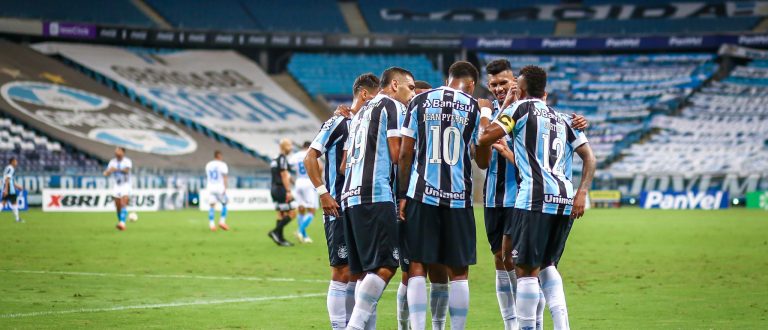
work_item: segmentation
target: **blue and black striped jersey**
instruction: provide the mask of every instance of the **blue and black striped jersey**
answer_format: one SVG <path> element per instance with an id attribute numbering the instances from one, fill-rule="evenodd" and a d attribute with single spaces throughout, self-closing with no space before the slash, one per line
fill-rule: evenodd
<path id="1" fill-rule="evenodd" d="M 15 178 L 15 169 L 12 165 L 7 165 L 3 171 L 2 186 L 0 186 L 0 190 L 5 189 L 5 185 L 8 184 L 8 189 L 7 193 L 10 195 L 14 195 L 17 194 L 16 187 Z"/>
<path id="2" fill-rule="evenodd" d="M 514 208 L 559 215 L 570 215 L 573 203 L 574 191 L 572 181 L 571 167 L 574 150 L 588 141 L 583 132 L 572 128 L 570 116 L 559 113 L 539 99 L 527 99 L 515 102 L 493 121 L 513 137 L 515 158 L 519 177 L 518 182 L 519 189 Z"/>
<path id="3" fill-rule="evenodd" d="M 344 184 L 341 200 L 344 208 L 362 204 L 367 204 L 381 202 L 394 202 L 394 193 L 395 167 L 391 158 L 387 139 L 391 137 L 400 137 L 398 118 L 398 113 L 404 111 L 403 104 L 383 94 L 379 94 L 363 106 L 350 122 L 349 135 L 344 148 L 346 152 L 346 166 Z"/>
<path id="4" fill-rule="evenodd" d="M 476 100 L 464 92 L 443 86 L 417 95 L 410 103 L 402 131 L 404 136 L 415 138 L 415 155 L 407 195 L 411 198 L 426 204 L 456 208 L 472 207 L 472 146 L 477 144 L 479 124 L 479 108 Z"/>
<path id="5" fill-rule="evenodd" d="M 324 123 L 319 132 L 311 144 L 310 147 L 325 155 L 324 178 L 325 184 L 331 196 L 339 203 L 344 182 L 344 172 L 340 170 L 344 161 L 343 156 L 343 148 L 348 136 L 348 128 L 350 120 L 342 116 L 338 115 L 331 118 Z"/>
<path id="6" fill-rule="evenodd" d="M 486 172 L 486 179 L 484 183 L 484 203 L 485 207 L 514 207 L 518 188 L 517 185 L 517 169 L 514 162 L 508 161 L 495 150 L 492 148 L 489 162 L 489 166 Z M 493 103 L 493 117 L 495 118 L 499 116 L 501 112 L 499 101 L 495 100 Z M 504 137 L 509 148 L 514 150 L 513 139 L 508 135 Z"/>

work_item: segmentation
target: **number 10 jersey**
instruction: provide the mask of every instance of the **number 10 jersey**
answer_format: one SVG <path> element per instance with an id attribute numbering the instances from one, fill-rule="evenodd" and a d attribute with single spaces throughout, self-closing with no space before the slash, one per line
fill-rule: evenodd
<path id="1" fill-rule="evenodd" d="M 412 167 L 407 196 L 425 204 L 455 208 L 472 207 L 472 146 L 477 144 L 479 124 L 479 107 L 476 100 L 464 92 L 443 86 L 418 95 L 411 101 L 403 124 L 402 135 L 414 138 L 416 151 Z"/>

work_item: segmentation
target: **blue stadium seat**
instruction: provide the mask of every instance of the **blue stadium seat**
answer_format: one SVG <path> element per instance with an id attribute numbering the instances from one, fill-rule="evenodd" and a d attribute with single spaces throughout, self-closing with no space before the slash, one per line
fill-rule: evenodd
<path id="1" fill-rule="evenodd" d="M 21 1 L 16 0 L 0 0 L 0 17 L 11 17 L 78 22 L 86 22 L 146 26 L 153 26 L 153 22 L 128 0 L 116 0 L 104 1 L 82 0 L 59 1 L 49 0 Z"/>
<path id="2" fill-rule="evenodd" d="M 407 69 L 412 72 L 417 80 L 424 80 L 435 86 L 442 85 L 443 76 L 424 55 L 390 55 L 342 54 L 318 54 L 298 53 L 293 56 L 288 64 L 288 71 L 294 76 L 311 96 L 324 95 L 336 96 L 351 95 L 351 89 L 354 79 L 362 73 L 371 72 L 378 75 L 387 68 L 393 66 L 399 66 Z"/>

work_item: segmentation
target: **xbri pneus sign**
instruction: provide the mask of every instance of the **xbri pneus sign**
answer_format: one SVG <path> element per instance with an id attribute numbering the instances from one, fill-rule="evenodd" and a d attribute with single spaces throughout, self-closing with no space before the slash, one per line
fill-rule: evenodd
<path id="1" fill-rule="evenodd" d="M 111 189 L 44 189 L 42 197 L 42 207 L 44 212 L 107 212 L 114 211 L 114 199 Z M 166 209 L 174 209 L 183 205 L 176 205 L 181 196 L 183 201 L 184 192 L 171 189 L 134 189 L 131 193 L 129 201 L 129 210 L 134 211 L 156 211 Z"/>

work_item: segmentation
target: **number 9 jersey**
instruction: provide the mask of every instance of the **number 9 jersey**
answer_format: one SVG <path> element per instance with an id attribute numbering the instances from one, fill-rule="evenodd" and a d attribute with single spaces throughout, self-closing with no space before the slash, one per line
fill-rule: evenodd
<path id="1" fill-rule="evenodd" d="M 425 204 L 455 208 L 465 208 L 472 207 L 472 170 L 471 166 L 472 148 L 477 142 L 480 116 L 478 102 L 473 98 L 464 92 L 443 86 L 417 95 L 410 103 L 402 129 L 402 135 L 415 139 L 415 156 L 407 196 Z"/>
<path id="2" fill-rule="evenodd" d="M 588 141 L 583 132 L 571 127 L 571 117 L 557 112 L 541 100 L 532 98 L 515 102 L 498 116 L 494 122 L 506 131 L 514 140 L 514 151 L 518 174 L 519 189 L 514 208 L 557 215 L 570 215 L 574 194 L 571 166 L 574 150 Z"/>

